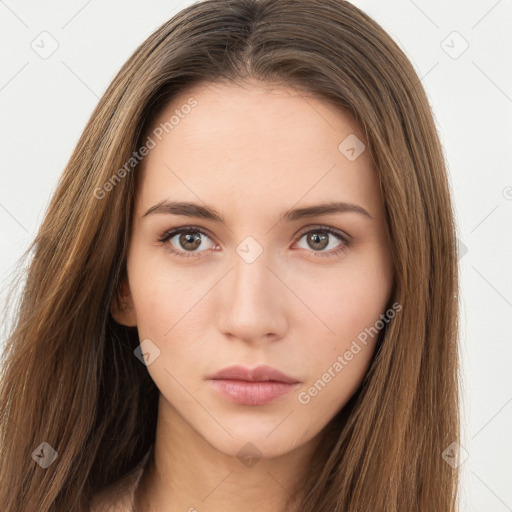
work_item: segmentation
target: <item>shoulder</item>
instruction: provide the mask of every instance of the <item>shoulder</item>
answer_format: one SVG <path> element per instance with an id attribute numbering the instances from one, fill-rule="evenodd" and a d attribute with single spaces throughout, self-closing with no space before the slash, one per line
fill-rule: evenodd
<path id="1" fill-rule="evenodd" d="M 131 512 L 133 498 L 134 488 L 138 480 L 140 470 L 138 467 L 137 470 L 132 471 L 116 482 L 108 486 L 93 496 L 90 512 Z"/>
<path id="2" fill-rule="evenodd" d="M 153 445 L 151 445 L 142 460 L 129 472 L 117 481 L 101 490 L 93 496 L 91 505 L 90 512 L 132 512 L 133 506 L 133 500 L 136 489 L 143 472 L 153 450 Z"/>

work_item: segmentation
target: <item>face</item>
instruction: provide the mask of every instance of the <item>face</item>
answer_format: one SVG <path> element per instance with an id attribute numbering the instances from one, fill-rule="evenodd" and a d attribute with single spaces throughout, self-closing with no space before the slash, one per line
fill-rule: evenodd
<path id="1" fill-rule="evenodd" d="M 117 322 L 137 326 L 149 373 L 161 392 L 159 413 L 188 428 L 222 453 L 235 456 L 249 442 L 266 458 L 289 453 L 315 438 L 357 390 L 368 368 L 377 338 L 374 332 L 387 308 L 392 282 L 390 251 L 378 180 L 363 133 L 347 115 L 324 101 L 300 94 L 287 86 L 274 87 L 250 80 L 242 86 L 216 83 L 191 89 L 178 96 L 160 114 L 147 138 L 148 153 L 137 172 L 141 172 L 127 261 L 127 280 L 122 286 L 126 309 L 113 311 Z M 223 379 L 211 379 L 217 372 L 237 364 L 248 370 L 266 364 L 291 378 L 287 385 L 272 373 L 253 373 L 254 383 L 234 374 Z"/>

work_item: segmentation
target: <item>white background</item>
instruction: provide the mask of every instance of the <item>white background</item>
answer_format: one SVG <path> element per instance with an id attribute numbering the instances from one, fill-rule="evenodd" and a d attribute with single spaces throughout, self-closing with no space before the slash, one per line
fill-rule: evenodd
<path id="1" fill-rule="evenodd" d="M 389 0 L 376 2 L 358 0 L 353 2 L 381 24 L 405 51 L 415 67 L 432 104 L 448 162 L 461 246 L 466 252 L 460 260 L 461 280 L 461 347 L 464 378 L 463 445 L 469 457 L 462 463 L 462 511 L 512 512 L 511 462 L 512 458 L 512 388 L 510 380 L 512 361 L 511 325 L 512 315 L 512 242 L 511 233 L 512 194 L 511 155 L 512 69 L 511 62 L 512 36 L 512 0 L 464 1 Z M 194 2 L 114 0 L 30 1 L 0 0 L 0 157 L 1 161 L 0 214 L 0 286 L 2 303 L 14 265 L 36 233 L 58 179 L 96 103 L 122 64 L 148 35 L 180 9 Z M 50 48 L 52 37 L 58 44 L 57 50 L 44 60 L 31 48 L 46 37 L 45 48 Z M 51 36 L 39 35 L 46 30 Z"/>

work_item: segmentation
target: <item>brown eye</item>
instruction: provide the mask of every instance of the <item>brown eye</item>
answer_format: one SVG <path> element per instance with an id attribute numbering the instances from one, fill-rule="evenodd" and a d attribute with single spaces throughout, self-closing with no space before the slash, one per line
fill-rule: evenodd
<path id="1" fill-rule="evenodd" d="M 307 242 L 312 249 L 319 250 L 323 250 L 328 245 L 329 241 L 329 236 L 325 234 L 319 234 L 319 232 L 311 232 L 307 234 Z"/>
<path id="2" fill-rule="evenodd" d="M 305 238 L 307 247 L 302 246 L 301 249 L 306 249 L 313 253 L 316 256 L 333 256 L 348 248 L 350 241 L 349 236 L 328 227 L 323 227 L 321 228 L 311 229 L 301 235 L 299 241 Z M 337 245 L 332 245 L 336 238 L 340 243 Z M 327 248 L 331 250 L 324 250 Z"/>
<path id="3" fill-rule="evenodd" d="M 190 227 L 185 227 L 166 232 L 162 237 L 158 239 L 161 242 L 166 244 L 170 252 L 178 256 L 184 257 L 195 256 L 201 256 L 204 250 L 197 250 L 205 240 L 210 240 L 211 244 L 210 248 L 214 245 L 210 238 L 206 233 L 199 229 Z"/>
<path id="4" fill-rule="evenodd" d="M 185 233 L 180 233 L 178 240 L 181 247 L 188 250 L 195 250 L 200 246 L 201 242 L 201 235 L 196 235 L 190 234 L 191 232 Z"/>

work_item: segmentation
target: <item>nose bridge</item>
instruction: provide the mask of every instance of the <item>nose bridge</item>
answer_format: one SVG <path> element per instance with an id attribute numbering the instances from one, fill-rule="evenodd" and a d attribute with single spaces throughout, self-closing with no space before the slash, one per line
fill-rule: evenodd
<path id="1" fill-rule="evenodd" d="M 250 236 L 246 238 L 236 248 L 233 257 L 233 268 L 227 277 L 221 316 L 222 320 L 221 328 L 225 333 L 229 333 L 237 337 L 248 339 L 255 339 L 270 333 L 279 334 L 284 324 L 283 309 L 283 290 L 279 291 L 283 286 L 268 267 L 273 267 L 269 257 L 270 251 L 264 250 L 263 245 Z"/>
<path id="2" fill-rule="evenodd" d="M 236 254 L 233 259 L 234 266 L 231 278 L 233 282 L 231 290 L 232 297 L 239 305 L 258 306 L 268 303 L 270 287 L 272 287 L 271 279 L 273 278 L 272 274 L 267 267 L 269 265 L 268 256 L 268 251 L 263 250 L 263 246 L 254 240 L 242 241 L 236 249 Z"/>

